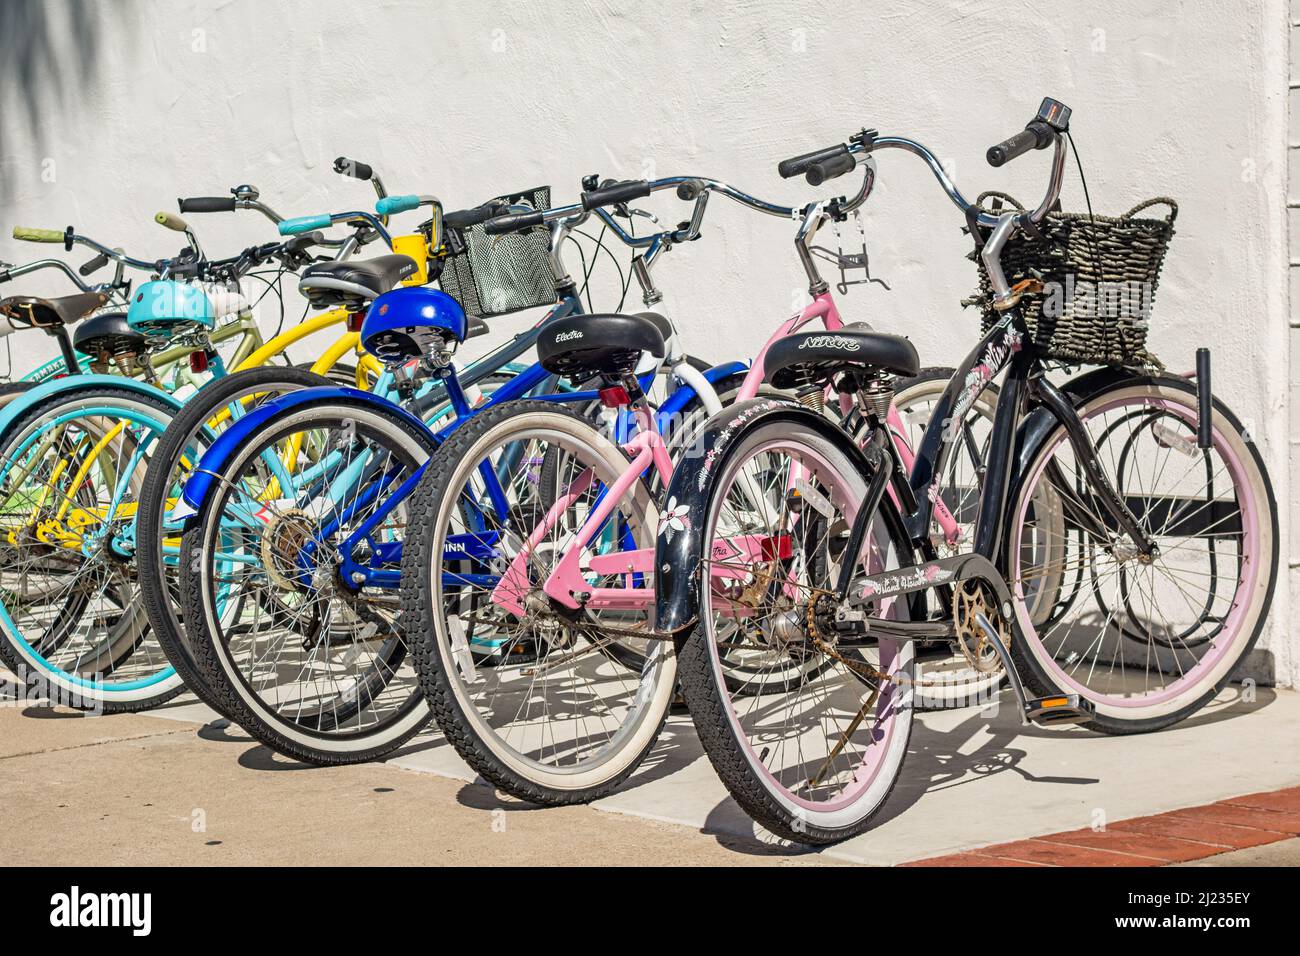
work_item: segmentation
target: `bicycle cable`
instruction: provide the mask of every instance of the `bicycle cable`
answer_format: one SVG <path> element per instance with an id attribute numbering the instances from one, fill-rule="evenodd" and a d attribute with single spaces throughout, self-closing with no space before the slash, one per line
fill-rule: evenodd
<path id="1" fill-rule="evenodd" d="M 1100 262 L 1096 245 L 1095 227 L 1096 222 L 1084 171 L 1078 151 L 1071 132 L 1067 130 L 1065 134 L 1075 160 L 1077 169 L 1079 173 L 1082 187 L 1089 216 L 1089 222 L 1093 229 L 1088 230 L 1088 242 L 1094 262 Z"/>

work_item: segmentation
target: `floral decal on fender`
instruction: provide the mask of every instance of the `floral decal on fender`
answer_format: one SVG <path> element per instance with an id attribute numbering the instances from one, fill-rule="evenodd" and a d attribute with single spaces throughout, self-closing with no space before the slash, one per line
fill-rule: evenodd
<path id="1" fill-rule="evenodd" d="M 705 454 L 703 464 L 697 477 L 697 486 L 702 491 L 718 458 L 740 428 L 759 414 L 777 408 L 784 407 L 790 403 L 773 400 L 766 400 L 757 402 L 736 416 L 719 431 L 711 449 Z"/>
<path id="2" fill-rule="evenodd" d="M 677 532 L 685 531 L 690 525 L 688 514 L 689 508 L 686 504 L 678 505 L 676 497 L 671 497 L 660 516 L 658 524 L 658 534 L 670 543 Z"/>

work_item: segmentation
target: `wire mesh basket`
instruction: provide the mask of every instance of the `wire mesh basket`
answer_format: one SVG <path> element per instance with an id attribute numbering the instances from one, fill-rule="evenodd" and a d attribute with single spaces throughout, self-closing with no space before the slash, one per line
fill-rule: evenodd
<path id="1" fill-rule="evenodd" d="M 1119 217 L 1052 212 L 1039 224 L 1040 238 L 1019 231 L 1007 244 L 1000 260 L 1011 287 L 1026 280 L 1039 280 L 1043 289 L 1020 299 L 1022 313 L 1032 341 L 1047 358 L 1066 362 L 1111 365 L 1158 364 L 1146 347 L 1150 313 L 1164 257 L 1174 232 L 1177 204 L 1170 198 L 1158 197 L 1145 201 Z M 979 294 L 971 301 L 979 304 L 983 312 L 982 327 L 986 332 L 1001 316 L 992 306 L 992 287 L 979 256 Z M 1152 206 L 1164 204 L 1170 211 L 1165 219 L 1137 218 L 1136 214 Z"/>
<path id="2" fill-rule="evenodd" d="M 469 316 L 490 318 L 556 302 L 555 279 L 548 256 L 549 237 L 544 228 L 495 236 L 486 234 L 482 223 L 462 230 L 461 248 L 445 260 L 440 277 L 441 288 L 459 302 Z M 496 201 L 516 205 L 525 205 L 539 211 L 550 209 L 550 186 L 542 186 L 498 197 Z"/>

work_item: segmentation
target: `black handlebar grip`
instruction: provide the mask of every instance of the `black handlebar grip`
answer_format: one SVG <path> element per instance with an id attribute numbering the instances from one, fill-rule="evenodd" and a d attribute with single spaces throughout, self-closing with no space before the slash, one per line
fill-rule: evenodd
<path id="1" fill-rule="evenodd" d="M 300 253 L 314 245 L 321 244 L 324 240 L 324 236 L 322 232 L 318 231 L 313 231 L 308 233 L 296 235 L 284 243 L 284 247 L 286 251 L 294 253 Z"/>
<path id="2" fill-rule="evenodd" d="M 792 178 L 806 172 L 813 165 L 848 153 L 848 148 L 843 143 L 817 150 L 781 161 L 778 165 L 778 173 L 783 178 Z"/>
<path id="3" fill-rule="evenodd" d="M 230 212 L 236 210 L 236 199 L 232 197 L 196 197 L 194 198 L 181 198 L 177 200 L 180 213 Z"/>
<path id="4" fill-rule="evenodd" d="M 333 168 L 338 173 L 362 180 L 371 180 L 373 173 L 373 168 L 367 164 L 340 156 L 334 161 Z"/>
<path id="5" fill-rule="evenodd" d="M 511 214 L 488 219 L 484 223 L 484 229 L 487 234 L 503 234 L 541 225 L 544 220 L 544 213 L 539 211 Z"/>
<path id="6" fill-rule="evenodd" d="M 467 209 L 450 212 L 443 215 L 443 223 L 446 228 L 462 230 L 502 215 L 508 207 L 504 204 L 497 202 L 490 202 L 479 206 Z"/>
<path id="7" fill-rule="evenodd" d="M 999 167 L 1033 149 L 1042 149 L 1051 143 L 1054 137 L 1054 131 L 1043 122 L 1036 120 L 1027 125 L 1025 129 L 999 144 L 989 148 L 986 154 L 987 163 L 994 167 Z"/>
<path id="8" fill-rule="evenodd" d="M 846 153 L 813 164 L 806 170 L 806 181 L 813 186 L 820 186 L 825 182 L 851 172 L 856 166 L 856 157 Z"/>
<path id="9" fill-rule="evenodd" d="M 676 192 L 679 199 L 686 201 L 690 201 L 696 199 L 704 190 L 704 184 L 698 180 L 686 180 L 678 185 Z"/>
<path id="10" fill-rule="evenodd" d="M 101 253 L 79 267 L 78 271 L 81 276 L 86 277 L 97 271 L 109 263 L 109 257 L 105 254 Z"/>
<path id="11" fill-rule="evenodd" d="M 599 207 L 617 204 L 648 196 L 651 192 L 650 184 L 644 180 L 631 180 L 612 184 L 590 191 L 586 191 L 581 194 L 581 202 L 584 210 L 590 211 Z"/>

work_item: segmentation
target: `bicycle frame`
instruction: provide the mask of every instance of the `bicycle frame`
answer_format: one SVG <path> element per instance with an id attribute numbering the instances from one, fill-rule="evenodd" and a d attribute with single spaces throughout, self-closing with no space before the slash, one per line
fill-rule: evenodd
<path id="1" fill-rule="evenodd" d="M 614 506 L 643 475 L 654 468 L 666 487 L 674 467 L 662 440 L 642 402 L 632 409 L 640 429 L 623 447 L 633 460 L 612 486 L 602 489 L 597 504 L 542 587 L 547 596 L 570 608 L 644 609 L 654 602 L 653 587 L 591 588 L 584 584 L 578 558 L 589 548 L 611 515 Z M 544 539 L 566 508 L 589 488 L 592 480 L 589 470 L 577 477 L 565 496 L 545 515 L 494 590 L 493 601 L 512 613 L 523 615 L 522 599 L 529 585 L 526 566 L 528 552 Z M 765 354 L 774 342 L 817 320 L 830 332 L 845 326 L 832 295 L 827 289 L 813 296 L 809 304 L 777 328 L 751 365 L 737 397 L 737 403 L 754 398 L 765 377 Z M 654 548 L 590 555 L 588 568 L 594 573 L 654 575 Z M 888 414 L 888 436 L 905 470 L 910 471 L 914 458 L 903 423 L 892 402 Z M 935 500 L 928 499 L 923 528 L 927 529 L 932 515 L 951 542 L 957 540 L 961 528 L 937 495 Z M 737 556 L 760 557 L 771 544 L 753 535 L 727 541 Z M 444 557 L 457 557 L 483 550 L 485 542 L 472 534 L 448 541 Z M 912 501 L 912 494 L 892 488 L 896 501 Z M 464 580 L 463 575 L 444 576 L 445 585 Z M 572 595 L 581 591 L 587 595 L 581 606 Z M 489 483 L 494 498 L 496 489 Z"/>

